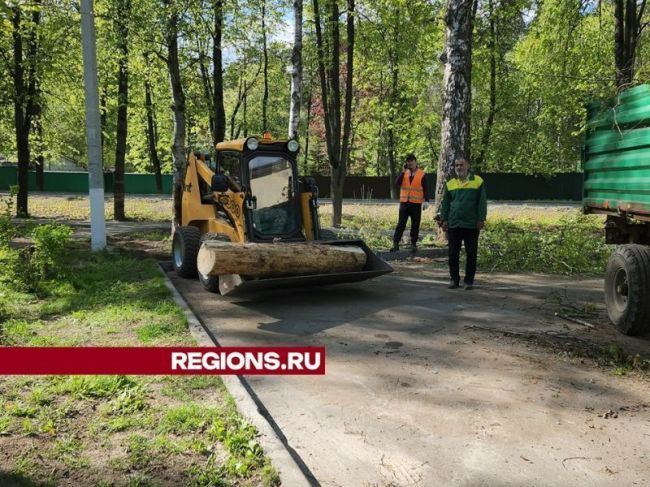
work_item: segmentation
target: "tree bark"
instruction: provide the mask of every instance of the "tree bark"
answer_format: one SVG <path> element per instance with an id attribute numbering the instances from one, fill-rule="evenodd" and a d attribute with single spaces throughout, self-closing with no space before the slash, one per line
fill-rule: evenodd
<path id="1" fill-rule="evenodd" d="M 388 171 L 390 180 L 391 198 L 398 199 L 399 190 L 395 185 L 396 174 L 400 171 L 398 160 L 395 134 L 396 116 L 396 111 L 400 108 L 399 97 L 399 62 L 397 52 L 397 48 L 399 41 L 399 36 L 401 27 L 399 22 L 401 17 L 399 7 L 395 8 L 395 20 L 393 28 L 392 40 L 390 44 L 388 61 L 390 74 L 390 93 L 389 97 L 391 106 L 389 108 L 389 120 L 386 134 L 388 161 Z"/>
<path id="2" fill-rule="evenodd" d="M 294 0 L 293 4 L 294 20 L 294 42 L 291 59 L 292 64 L 291 81 L 291 95 L 288 137 L 291 139 L 298 139 L 298 132 L 300 117 L 300 110 L 302 98 L 303 79 L 302 66 L 302 24 L 303 0 Z"/>
<path id="3" fill-rule="evenodd" d="M 475 170 L 479 171 L 484 163 L 489 146 L 492 128 L 493 128 L 496 109 L 496 57 L 497 53 L 495 21 L 494 15 L 493 0 L 489 0 L 488 4 L 489 14 L 489 22 L 490 38 L 489 42 L 490 56 L 490 80 L 489 107 L 488 116 L 484 128 L 481 141 L 481 147 L 479 155 L 475 161 L 474 166 Z"/>
<path id="4" fill-rule="evenodd" d="M 305 107 L 306 113 L 305 134 L 305 138 L 303 158 L 303 166 L 304 174 L 308 176 L 309 151 L 310 133 L 309 126 L 310 128 L 311 118 L 312 92 L 311 88 L 306 101 Z"/>
<path id="5" fill-rule="evenodd" d="M 268 54 L 267 43 L 266 20 L 266 0 L 262 0 L 261 7 L 262 37 L 263 35 L 263 81 L 264 89 L 262 103 L 262 125 L 263 131 L 267 131 L 268 124 L 267 115 L 269 91 L 268 86 Z"/>
<path id="6" fill-rule="evenodd" d="M 158 141 L 157 126 L 152 96 L 152 90 L 148 72 L 145 75 L 145 105 L 147 120 L 147 139 L 150 163 L 154 172 L 157 194 L 163 193 L 161 167 L 160 160 L 157 151 L 157 145 Z M 145 52 L 145 64 L 148 64 L 148 56 Z"/>
<path id="7" fill-rule="evenodd" d="M 361 248 L 353 246 L 336 246 L 308 243 L 280 243 L 268 244 L 248 243 L 244 244 L 216 241 L 207 241 L 202 245 L 197 258 L 198 271 L 205 275 L 220 275 L 235 274 L 261 278 L 296 275 L 308 275 L 326 273 L 361 271 L 366 264 L 366 254 Z"/>
<path id="8" fill-rule="evenodd" d="M 646 0 L 637 3 L 637 0 L 614 0 L 615 48 L 616 84 L 619 91 L 630 87 L 634 79 L 638 40 L 643 28 L 641 21 L 646 5 Z"/>
<path id="9" fill-rule="evenodd" d="M 165 41 L 167 49 L 167 56 L 166 60 L 170 81 L 170 86 L 173 102 L 172 108 L 174 116 L 174 128 L 172 150 L 173 166 L 173 196 L 174 218 L 176 222 L 181 223 L 183 182 L 187 164 L 185 143 L 186 139 L 186 117 L 185 113 L 186 107 L 185 96 L 180 73 L 178 46 L 178 26 L 179 16 L 175 2 L 171 0 L 163 0 L 165 6 L 169 9 L 166 28 Z"/>
<path id="10" fill-rule="evenodd" d="M 223 69 L 222 46 L 223 20 L 223 0 L 216 0 L 214 6 L 214 22 L 213 45 L 213 104 L 215 115 L 213 141 L 214 146 L 225 139 L 225 128 L 226 122 L 223 91 Z"/>
<path id="11" fill-rule="evenodd" d="M 339 12 L 337 0 L 330 0 L 328 24 L 329 32 L 328 56 L 326 56 L 321 24 L 318 0 L 313 0 L 316 32 L 318 67 L 321 86 L 321 97 L 325 115 L 326 140 L 328 156 L 331 171 L 332 217 L 332 226 L 340 227 L 342 216 L 342 198 L 347 162 L 350 150 L 351 118 L 353 86 L 354 29 L 355 4 L 353 0 L 347 0 L 347 21 L 346 26 L 348 41 L 347 51 L 346 98 L 344 102 L 344 117 L 341 121 L 341 106 L 342 102 L 340 90 L 340 49 Z M 343 134 L 340 133 L 343 125 Z"/>
<path id="12" fill-rule="evenodd" d="M 12 9 L 12 21 L 13 65 L 12 73 L 14 89 L 13 95 L 14 107 L 14 124 L 17 148 L 18 166 L 18 188 L 16 214 L 19 217 L 28 217 L 28 173 L 30 161 L 30 137 L 31 121 L 34 111 L 34 103 L 36 92 L 36 69 L 38 46 L 37 31 L 40 20 L 40 8 L 35 8 L 32 13 L 31 25 L 27 31 L 27 50 L 25 54 L 23 44 L 24 40 L 21 8 L 15 5 Z M 35 7 L 39 6 L 41 1 L 37 1 Z"/>
<path id="13" fill-rule="evenodd" d="M 37 155 L 35 159 L 36 177 L 36 187 L 38 191 L 44 191 L 44 166 L 43 143 L 43 100 L 39 82 L 37 80 L 33 111 L 34 125 L 34 129 L 37 142 Z"/>
<path id="14" fill-rule="evenodd" d="M 469 160 L 470 152 L 471 68 L 471 31 L 473 7 L 473 0 L 447 0 L 447 11 L 445 16 L 446 38 L 444 61 L 445 65 L 443 84 L 444 88 L 443 99 L 443 109 L 441 129 L 441 153 L 438 161 L 435 206 L 438 211 L 447 178 L 453 174 L 454 161 L 458 158 L 464 158 Z"/>
<path id="15" fill-rule="evenodd" d="M 106 132 L 108 108 L 107 109 L 108 89 L 106 83 L 102 88 L 102 92 L 100 98 L 100 129 L 102 133 L 101 136 L 101 149 L 102 161 L 106 161 L 104 153 L 105 142 L 107 137 L 105 136 Z"/>
<path id="16" fill-rule="evenodd" d="M 118 221 L 126 220 L 125 211 L 124 180 L 126 149 L 128 129 L 128 53 L 128 42 L 129 30 L 128 21 L 131 9 L 130 0 L 119 0 L 117 4 L 115 24 L 115 30 L 117 42 L 118 60 L 118 91 L 117 95 L 118 103 L 117 112 L 115 166 L 113 194 L 114 200 L 114 219 Z"/>

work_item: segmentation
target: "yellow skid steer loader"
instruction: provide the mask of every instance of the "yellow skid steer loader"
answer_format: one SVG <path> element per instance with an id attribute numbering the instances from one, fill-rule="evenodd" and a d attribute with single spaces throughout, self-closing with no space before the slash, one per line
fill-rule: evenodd
<path id="1" fill-rule="evenodd" d="M 392 272 L 393 268 L 377 256 L 360 240 L 334 240 L 321 229 L 318 216 L 318 188 L 312 178 L 298 178 L 296 159 L 300 145 L 294 140 L 275 140 L 266 132 L 262 138 L 253 137 L 220 143 L 216 145 L 216 160 L 211 160 L 206 154 L 190 153 L 183 187 L 181 220 L 175 224 L 172 248 L 174 270 L 180 276 L 188 278 L 198 277 L 204 288 L 212 292 L 228 293 L 264 289 L 361 281 Z M 237 245 L 239 251 L 247 252 L 251 242 L 258 248 L 271 249 L 257 244 L 272 245 L 276 244 L 315 245 L 312 259 L 318 261 L 318 249 L 329 249 L 321 246 L 345 246 L 357 252 L 361 249 L 365 255 L 363 269 L 346 272 L 332 269 L 331 264 L 324 264 L 323 268 L 305 275 L 289 275 L 282 273 L 277 276 L 254 277 L 243 274 L 203 274 L 197 270 L 197 256 L 213 243 L 203 245 L 214 240 Z M 291 252 L 281 257 L 290 261 L 281 263 L 284 268 L 292 269 Z M 228 268 L 237 268 L 237 262 L 228 262 Z M 304 251 L 305 247 L 288 247 Z"/>

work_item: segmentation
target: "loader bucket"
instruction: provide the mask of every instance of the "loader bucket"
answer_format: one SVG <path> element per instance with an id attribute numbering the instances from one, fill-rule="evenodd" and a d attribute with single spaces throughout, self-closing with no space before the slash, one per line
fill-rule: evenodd
<path id="1" fill-rule="evenodd" d="M 334 245 L 357 246 L 365 252 L 367 257 L 366 263 L 363 269 L 359 271 L 338 273 L 319 274 L 271 278 L 248 278 L 234 274 L 219 276 L 219 287 L 221 295 L 234 295 L 269 289 L 274 289 L 335 284 L 357 282 L 373 278 L 393 272 L 393 268 L 379 257 L 361 240 L 337 240 L 333 241 L 320 241 L 319 244 Z"/>

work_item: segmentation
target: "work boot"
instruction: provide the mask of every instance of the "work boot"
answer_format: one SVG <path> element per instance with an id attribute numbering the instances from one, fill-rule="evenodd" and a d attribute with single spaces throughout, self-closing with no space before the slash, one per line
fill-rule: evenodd
<path id="1" fill-rule="evenodd" d="M 451 280 L 449 286 L 448 284 L 448 289 L 458 289 L 460 286 L 458 281 Z"/>
<path id="2" fill-rule="evenodd" d="M 395 242 L 394 241 L 393 246 L 390 250 L 390 252 L 398 252 L 399 250 L 399 243 Z"/>
<path id="3" fill-rule="evenodd" d="M 412 253 L 416 253 L 417 251 L 417 245 L 414 241 L 413 243 L 411 243 L 410 249 Z"/>
<path id="4" fill-rule="evenodd" d="M 472 290 L 474 286 L 473 287 L 473 283 L 465 283 L 464 288 L 464 290 L 469 291 L 467 290 Z"/>

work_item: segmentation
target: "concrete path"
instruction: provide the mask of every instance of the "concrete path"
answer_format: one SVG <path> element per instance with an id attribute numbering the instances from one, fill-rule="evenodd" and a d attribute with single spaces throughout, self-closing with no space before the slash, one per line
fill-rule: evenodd
<path id="1" fill-rule="evenodd" d="M 430 262 L 401 263 L 394 274 L 360 284 L 273 292 L 242 298 L 230 298 L 207 294 L 196 281 L 169 276 L 194 310 L 224 346 L 251 345 L 324 345 L 327 350 L 327 375 L 319 377 L 250 377 L 247 381 L 313 476 L 314 483 L 326 486 L 395 486 L 650 485 L 650 384 L 639 377 L 613 375 L 596 366 L 590 359 L 571 359 L 557 352 L 556 342 L 569 349 L 591 340 L 605 344 L 616 340 L 628 350 L 650 351 L 650 337 L 639 339 L 622 338 L 604 320 L 600 303 L 595 330 L 558 319 L 553 313 L 561 305 L 601 301 L 600 280 L 575 281 L 537 276 L 480 276 L 475 291 L 447 290 L 444 271 L 432 270 Z"/>

